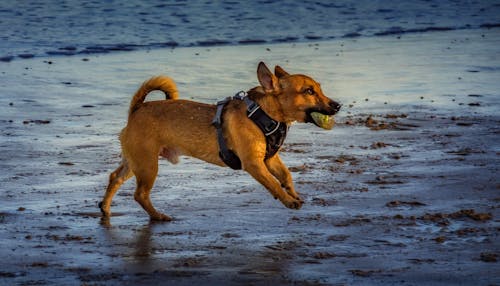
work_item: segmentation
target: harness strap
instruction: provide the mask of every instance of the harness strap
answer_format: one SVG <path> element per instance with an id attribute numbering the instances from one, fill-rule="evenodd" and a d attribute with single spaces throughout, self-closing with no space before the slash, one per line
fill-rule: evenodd
<path id="1" fill-rule="evenodd" d="M 217 138 L 220 150 L 219 153 L 220 158 L 230 167 L 234 169 L 241 169 L 241 161 L 234 152 L 228 149 L 222 131 L 222 115 L 224 106 L 231 100 L 235 99 L 244 101 L 247 107 L 247 117 L 249 118 L 261 129 L 265 136 L 266 140 L 266 152 L 265 159 L 271 158 L 273 156 L 277 153 L 284 142 L 288 129 L 286 123 L 275 121 L 266 114 L 257 103 L 251 100 L 244 91 L 240 91 L 233 97 L 228 97 L 217 103 L 217 109 L 216 114 L 212 123 L 217 129 Z"/>
<path id="2" fill-rule="evenodd" d="M 225 164 L 231 168 L 236 170 L 240 170 L 242 166 L 241 167 L 241 162 L 238 156 L 232 151 L 228 149 L 223 135 L 222 122 L 222 114 L 224 106 L 233 98 L 228 97 L 223 100 L 217 102 L 217 109 L 216 114 L 212 122 L 212 124 L 216 127 L 217 135 L 217 139 L 219 147 L 219 156 Z"/>
<path id="3" fill-rule="evenodd" d="M 240 93 L 234 98 L 242 100 L 247 104 L 247 117 L 249 118 L 261 129 L 265 136 L 266 140 L 266 154 L 265 159 L 270 158 L 275 155 L 283 144 L 287 134 L 288 127 L 285 123 L 277 121 L 268 116 L 261 108 L 257 103 L 253 101 L 244 93 L 245 95 L 243 98 L 239 97 Z"/>

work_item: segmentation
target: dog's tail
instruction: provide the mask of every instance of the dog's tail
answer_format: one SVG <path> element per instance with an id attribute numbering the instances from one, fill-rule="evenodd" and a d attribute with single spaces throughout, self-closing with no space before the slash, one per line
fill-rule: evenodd
<path id="1" fill-rule="evenodd" d="M 170 78 L 166 76 L 157 76 L 151 78 L 143 83 L 141 87 L 137 91 L 133 97 L 130 104 L 129 114 L 131 114 L 137 110 L 144 101 L 147 95 L 152 91 L 156 90 L 160 90 L 164 92 L 167 99 L 178 99 L 178 93 L 175 82 Z"/>

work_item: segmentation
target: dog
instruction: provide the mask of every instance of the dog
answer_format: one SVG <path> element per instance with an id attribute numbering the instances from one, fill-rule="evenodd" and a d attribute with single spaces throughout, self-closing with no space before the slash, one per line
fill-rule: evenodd
<path id="1" fill-rule="evenodd" d="M 260 62 L 257 69 L 257 77 L 260 85 L 248 91 L 245 101 L 229 98 L 222 104 L 214 105 L 179 99 L 176 85 L 170 77 L 158 76 L 145 81 L 132 98 L 130 105 L 127 126 L 119 133 L 122 150 L 122 161 L 118 168 L 110 174 L 107 188 L 103 198 L 99 205 L 104 218 L 109 218 L 112 198 L 123 183 L 135 175 L 136 187 L 134 198 L 154 221 L 171 221 L 171 217 L 158 211 L 153 205 L 150 199 L 150 193 L 158 173 L 158 161 L 161 156 L 174 164 L 178 163 L 181 155 L 194 157 L 219 166 L 228 166 L 221 154 L 223 147 L 231 152 L 239 160 L 241 169 L 247 172 L 287 208 L 300 209 L 303 201 L 295 190 L 291 174 L 275 149 L 275 154 L 269 154 L 269 143 L 263 131 L 250 117 L 247 101 L 252 103 L 270 120 L 288 127 L 294 122 L 312 123 L 325 128 L 312 114 L 320 115 L 328 119 L 338 112 L 341 105 L 324 95 L 319 84 L 309 76 L 298 74 L 288 74 L 281 66 L 276 66 L 274 75 L 264 63 Z M 145 101 L 146 96 L 153 90 L 164 91 L 166 100 Z M 217 126 L 215 118 L 218 112 L 222 122 Z"/>

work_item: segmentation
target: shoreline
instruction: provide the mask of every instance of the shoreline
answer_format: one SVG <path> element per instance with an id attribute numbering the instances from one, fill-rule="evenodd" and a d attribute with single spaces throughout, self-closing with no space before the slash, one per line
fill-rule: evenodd
<path id="1" fill-rule="evenodd" d="M 395 37 L 399 38 L 406 35 L 453 31 L 466 31 L 485 30 L 500 29 L 500 23 L 485 23 L 475 26 L 468 25 L 458 27 L 446 26 L 431 26 L 420 28 L 412 28 L 392 27 L 382 31 L 374 32 L 371 34 L 363 34 L 356 32 L 350 32 L 340 36 L 330 36 L 326 37 L 305 35 L 301 36 L 290 36 L 282 38 L 267 40 L 259 38 L 248 38 L 235 41 L 220 39 L 208 39 L 190 43 L 180 43 L 175 41 L 157 42 L 146 44 L 125 43 L 107 44 L 98 44 L 90 46 L 67 45 L 63 47 L 48 49 L 40 54 L 25 52 L 14 55 L 10 54 L 0 55 L 0 63 L 16 60 L 23 60 L 35 58 L 82 56 L 101 55 L 110 54 L 118 52 L 145 51 L 164 49 L 170 49 L 198 47 L 203 48 L 232 47 L 254 45 L 295 44 L 319 43 L 331 41 L 351 39 L 381 37 Z"/>

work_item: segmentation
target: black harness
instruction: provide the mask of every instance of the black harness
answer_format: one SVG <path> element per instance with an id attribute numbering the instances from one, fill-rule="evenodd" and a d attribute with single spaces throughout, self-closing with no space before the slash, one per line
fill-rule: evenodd
<path id="1" fill-rule="evenodd" d="M 251 119 L 262 131 L 266 139 L 266 152 L 265 159 L 270 158 L 276 154 L 285 140 L 288 129 L 286 123 L 275 121 L 264 112 L 258 104 L 250 99 L 245 91 L 240 91 L 233 97 L 228 97 L 217 103 L 217 111 L 212 123 L 216 127 L 217 133 L 217 138 L 219 146 L 219 155 L 223 162 L 230 167 L 237 170 L 241 169 L 241 162 L 237 155 L 233 151 L 228 149 L 223 135 L 222 124 L 222 115 L 224 106 L 230 101 L 234 99 L 244 101 L 247 107 L 247 117 Z"/>

